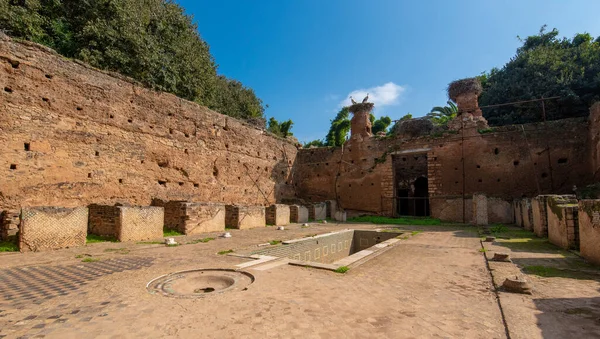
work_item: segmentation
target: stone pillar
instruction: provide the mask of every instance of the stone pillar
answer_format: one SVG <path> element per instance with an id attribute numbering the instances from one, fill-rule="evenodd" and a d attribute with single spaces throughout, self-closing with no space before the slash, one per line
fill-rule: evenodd
<path id="1" fill-rule="evenodd" d="M 487 197 L 483 194 L 473 194 L 473 223 L 476 225 L 488 225 L 488 214 Z"/>
<path id="2" fill-rule="evenodd" d="M 374 106 L 374 103 L 357 103 L 349 107 L 349 111 L 353 114 L 351 121 L 351 139 L 363 139 L 372 136 L 372 127 L 370 119 L 370 114 Z"/>
<path id="3" fill-rule="evenodd" d="M 482 91 L 482 86 L 477 78 L 468 78 L 466 79 L 458 80 L 451 83 L 448 88 L 448 95 L 450 99 L 456 103 L 458 110 L 457 117 L 451 121 L 450 121 L 448 125 L 451 130 L 459 130 L 462 128 L 481 129 L 485 129 L 489 128 L 487 121 L 483 116 L 482 112 L 478 105 L 478 98 Z"/>

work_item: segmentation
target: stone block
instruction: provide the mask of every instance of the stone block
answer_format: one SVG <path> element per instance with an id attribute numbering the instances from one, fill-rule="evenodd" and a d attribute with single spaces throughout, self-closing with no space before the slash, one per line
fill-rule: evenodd
<path id="1" fill-rule="evenodd" d="M 334 217 L 337 210 L 337 204 L 336 200 L 327 200 L 326 203 L 326 218 L 332 218 Z"/>
<path id="2" fill-rule="evenodd" d="M 309 220 L 325 220 L 327 217 L 326 207 L 326 203 L 316 203 L 307 206 L 309 214 Z"/>
<path id="3" fill-rule="evenodd" d="M 473 214 L 473 223 L 476 225 L 488 225 L 488 208 L 487 197 L 483 194 L 473 194 L 473 209 L 472 207 Z"/>
<path id="4" fill-rule="evenodd" d="M 520 208 L 522 224 L 522 227 L 526 230 L 532 231 L 533 229 L 532 210 L 531 199 L 527 198 L 522 198 L 520 204 Z"/>
<path id="5" fill-rule="evenodd" d="M 84 207 L 76 208 L 37 207 L 23 208 L 21 212 L 19 240 L 20 252 L 51 250 L 56 249 L 85 246 L 88 223 L 88 209 Z"/>
<path id="6" fill-rule="evenodd" d="M 580 200 L 578 206 L 580 245 L 580 254 L 587 260 L 597 265 L 600 265 L 600 200 Z"/>
<path id="7" fill-rule="evenodd" d="M 276 204 L 270 206 L 266 208 L 266 223 L 269 225 L 282 226 L 290 224 L 290 206 L 282 204 Z"/>
<path id="8" fill-rule="evenodd" d="M 290 221 L 293 223 L 304 223 L 308 222 L 309 214 L 308 208 L 304 206 L 298 205 L 291 205 L 290 208 Z"/>
<path id="9" fill-rule="evenodd" d="M 163 236 L 164 214 L 164 208 L 151 206 L 152 207 L 130 207 L 118 206 L 119 217 L 117 222 L 118 236 L 118 241 L 139 241 L 162 238 Z"/>
<path id="10" fill-rule="evenodd" d="M 334 215 L 334 220 L 344 222 L 346 222 L 347 218 L 347 214 L 346 212 L 341 210 L 337 210 Z"/>
<path id="11" fill-rule="evenodd" d="M 265 207 L 261 206 L 249 206 L 227 205 L 226 208 L 226 226 L 230 228 L 241 229 L 248 229 L 262 227 L 266 227 L 266 220 Z"/>
<path id="12" fill-rule="evenodd" d="M 513 202 L 514 212 L 515 220 L 515 224 L 520 227 L 523 227 L 523 222 L 521 204 L 521 199 L 515 199 Z"/>
<path id="13" fill-rule="evenodd" d="M 532 199 L 531 204 L 532 212 L 533 232 L 539 237 L 548 237 L 547 210 L 547 199 L 552 195 L 541 195 Z"/>
<path id="14" fill-rule="evenodd" d="M 162 205 L 165 210 L 165 221 L 164 223 L 166 228 L 176 230 L 181 233 L 188 235 L 212 232 L 217 232 L 224 231 L 225 227 L 225 205 L 210 203 L 198 203 L 183 201 L 179 201 L 159 202 L 155 200 L 152 204 L 158 206 Z"/>
<path id="15" fill-rule="evenodd" d="M 579 249 L 578 208 L 577 199 L 563 196 L 552 196 L 547 199 L 548 231 L 548 237 L 550 242 L 564 249 Z"/>
<path id="16" fill-rule="evenodd" d="M 497 223 L 510 224 L 514 223 L 514 212 L 512 204 L 508 201 L 500 198 L 496 198 L 488 197 L 487 201 L 488 209 L 488 222 L 491 224 Z"/>
<path id="17" fill-rule="evenodd" d="M 18 233 L 19 229 L 20 217 L 20 211 L 8 210 L 0 212 L 0 240 L 8 240 L 9 237 L 14 236 Z"/>

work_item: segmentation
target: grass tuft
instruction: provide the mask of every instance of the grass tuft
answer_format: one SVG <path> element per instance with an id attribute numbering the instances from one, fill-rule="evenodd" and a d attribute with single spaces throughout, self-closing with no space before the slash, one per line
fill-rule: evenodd
<path id="1" fill-rule="evenodd" d="M 349 267 L 345 266 L 342 266 L 338 268 L 334 271 L 337 273 L 339 273 L 343 274 L 349 271 Z"/>
<path id="2" fill-rule="evenodd" d="M 215 240 L 215 238 L 212 238 L 208 237 L 206 238 L 198 239 L 188 242 L 188 244 L 189 244 L 206 243 L 210 241 Z"/>
<path id="3" fill-rule="evenodd" d="M 233 253 L 235 251 L 232 249 L 227 250 L 220 251 L 216 254 L 222 255 L 229 254 L 229 253 Z"/>
<path id="4" fill-rule="evenodd" d="M 441 225 L 441 220 L 428 217 L 408 217 L 394 218 L 379 216 L 361 216 L 348 219 L 348 222 L 370 222 L 376 224 L 383 224 L 406 225 Z"/>
<path id="5" fill-rule="evenodd" d="M 164 237 L 180 236 L 183 235 L 183 234 L 176 230 L 170 229 L 166 228 L 163 228 L 163 233 Z"/>
<path id="6" fill-rule="evenodd" d="M 115 238 L 111 236 L 101 236 L 92 234 L 88 234 L 86 237 L 86 243 L 92 243 L 111 242 L 117 242 L 119 241 Z"/>
<path id="7" fill-rule="evenodd" d="M 268 243 L 271 245 L 277 245 L 281 243 L 283 241 L 279 240 L 273 240 Z"/>
<path id="8" fill-rule="evenodd" d="M 0 252 L 18 252 L 19 250 L 18 240 L 16 236 L 10 236 L 8 240 L 4 241 L 0 241 Z"/>
<path id="9" fill-rule="evenodd" d="M 81 260 L 81 261 L 85 263 L 96 262 L 101 260 L 97 258 L 87 257 Z"/>

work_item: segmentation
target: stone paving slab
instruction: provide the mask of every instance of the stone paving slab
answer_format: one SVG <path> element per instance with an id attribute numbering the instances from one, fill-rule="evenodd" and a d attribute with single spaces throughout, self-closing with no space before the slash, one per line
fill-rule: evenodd
<path id="1" fill-rule="evenodd" d="M 85 250 L 104 259 L 137 257 L 152 258 L 152 265 L 135 270 L 125 270 L 91 279 L 74 295 L 59 295 L 40 304 L 25 303 L 19 308 L 0 306 L 0 334 L 11 338 L 23 336 L 53 338 L 112 338 L 125 337 L 142 338 L 187 337 L 220 338 L 398 338 L 423 337 L 504 338 L 504 328 L 482 255 L 478 252 L 479 242 L 475 233 L 435 227 L 385 249 L 385 253 L 344 274 L 302 267 L 280 265 L 264 270 L 250 269 L 256 280 L 246 291 L 226 293 L 199 299 L 177 299 L 148 294 L 145 288 L 147 282 L 166 273 L 199 268 L 233 268 L 247 259 L 216 254 L 227 249 L 239 251 L 273 239 L 282 239 L 281 232 L 271 228 L 234 232 L 232 238 L 175 247 L 147 246 L 139 250 L 132 244 L 102 244 Z M 77 252 L 66 251 L 51 252 L 47 257 L 25 255 L 17 257 L 28 265 L 55 267 Z M 304 234 L 332 232 L 348 225 L 303 228 L 291 226 L 287 238 L 300 237 Z M 115 248 L 125 246 L 132 251 L 128 254 L 106 253 L 102 249 Z M 0 264 L 12 268 L 23 267 L 15 262 Z M 185 236 L 176 240 L 185 244 Z M 367 225 L 355 225 L 364 229 Z"/>

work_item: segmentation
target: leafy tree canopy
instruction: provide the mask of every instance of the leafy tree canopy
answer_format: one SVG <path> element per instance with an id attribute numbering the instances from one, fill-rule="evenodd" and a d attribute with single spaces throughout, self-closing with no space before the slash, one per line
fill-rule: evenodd
<path id="1" fill-rule="evenodd" d="M 293 121 L 292 120 L 288 120 L 280 123 L 273 117 L 272 116 L 269 120 L 267 130 L 272 133 L 281 137 L 285 138 L 292 135 L 294 134 L 290 132 L 293 125 Z"/>
<path id="2" fill-rule="evenodd" d="M 322 140 L 314 140 L 309 142 L 308 142 L 303 145 L 303 148 L 310 148 L 311 146 L 320 147 L 324 147 L 326 146 L 324 141 Z"/>
<path id="3" fill-rule="evenodd" d="M 522 39 L 522 46 L 518 48 L 515 56 L 501 69 L 495 68 L 479 77 L 484 89 L 479 101 L 480 106 L 494 105 L 512 102 L 559 96 L 558 100 L 550 100 L 545 103 L 546 115 L 547 120 L 582 116 L 586 116 L 592 103 L 600 99 L 600 38 L 595 39 L 588 33 L 577 34 L 571 39 L 559 37 L 559 32 L 556 28 L 548 32 L 544 25 L 538 34 Z M 500 125 L 540 121 L 542 117 L 541 103 L 537 102 L 483 109 L 484 115 L 491 125 Z"/>
<path id="4" fill-rule="evenodd" d="M 172 0 L 0 0 L 0 28 L 13 37 L 32 41 L 51 47 L 64 56 L 79 59 L 97 68 L 113 71 L 129 76 L 154 89 L 169 92 L 186 99 L 195 101 L 219 112 L 238 118 L 263 121 L 264 106 L 252 89 L 243 86 L 240 82 L 217 75 L 217 67 L 206 43 L 200 36 L 191 16 L 186 15 L 182 7 Z"/>
<path id="5" fill-rule="evenodd" d="M 440 106 L 433 107 L 430 113 L 428 113 L 425 117 L 432 121 L 434 125 L 439 126 L 446 126 L 450 120 L 456 117 L 458 110 L 457 106 L 451 101 L 447 101 L 447 106 L 442 107 Z"/>

